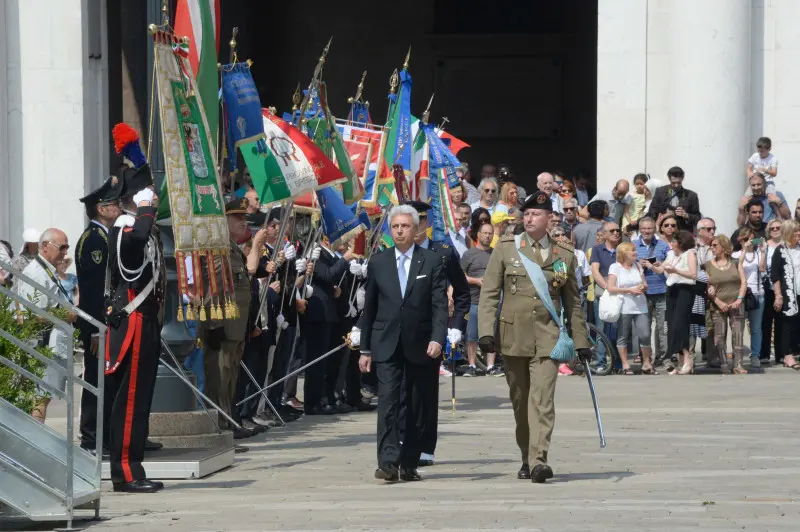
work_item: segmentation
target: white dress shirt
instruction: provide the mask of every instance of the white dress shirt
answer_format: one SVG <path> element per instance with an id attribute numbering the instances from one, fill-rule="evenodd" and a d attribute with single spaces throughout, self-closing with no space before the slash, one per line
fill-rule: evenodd
<path id="1" fill-rule="evenodd" d="M 468 248 L 467 247 L 467 243 L 466 228 L 459 228 L 457 232 L 449 231 L 449 235 L 454 247 L 458 253 L 461 258 Z"/>

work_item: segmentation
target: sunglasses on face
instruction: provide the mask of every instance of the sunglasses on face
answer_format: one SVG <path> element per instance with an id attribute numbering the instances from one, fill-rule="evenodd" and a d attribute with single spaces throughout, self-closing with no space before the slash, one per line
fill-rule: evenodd
<path id="1" fill-rule="evenodd" d="M 770 232 L 774 232 L 782 230 L 781 229 L 781 227 L 777 226 L 770 228 Z"/>
<path id="2" fill-rule="evenodd" d="M 64 253 L 68 251 L 70 246 L 67 244 L 61 245 L 57 245 L 59 244 L 48 241 L 45 242 L 45 243 L 52 246 L 58 248 L 59 252 Z"/>
<path id="3" fill-rule="evenodd" d="M 621 230 L 619 229 L 607 229 L 606 232 L 613 233 L 621 233 Z"/>
<path id="4" fill-rule="evenodd" d="M 484 192 L 489 193 L 496 193 L 497 191 L 496 189 L 488 188 L 484 189 Z"/>
<path id="5" fill-rule="evenodd" d="M 564 207 L 563 209 L 565 212 L 570 211 L 574 211 L 577 209 L 574 207 Z"/>
<path id="6" fill-rule="evenodd" d="M 676 224 L 663 224 L 662 227 L 665 228 L 675 228 L 677 227 Z"/>
<path id="7" fill-rule="evenodd" d="M 716 231 L 716 227 L 701 227 L 702 230 L 713 231 L 711 232 Z"/>

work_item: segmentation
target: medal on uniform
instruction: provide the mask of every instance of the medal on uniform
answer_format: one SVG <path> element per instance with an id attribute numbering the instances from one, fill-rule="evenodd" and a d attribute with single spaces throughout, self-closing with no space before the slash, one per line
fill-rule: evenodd
<path id="1" fill-rule="evenodd" d="M 565 262 L 559 257 L 553 264 L 553 286 L 558 287 L 563 286 L 566 282 L 568 278 L 568 268 Z"/>

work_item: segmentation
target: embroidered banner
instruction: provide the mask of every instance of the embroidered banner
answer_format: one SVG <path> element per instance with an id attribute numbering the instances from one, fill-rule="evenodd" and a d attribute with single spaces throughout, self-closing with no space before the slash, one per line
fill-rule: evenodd
<path id="1" fill-rule="evenodd" d="M 222 77 L 222 90 L 227 127 L 228 149 L 230 168 L 236 169 L 237 149 L 241 143 L 250 142 L 255 142 L 265 137 L 263 125 L 262 110 L 259 95 L 247 63 L 222 65 L 221 73 Z"/>

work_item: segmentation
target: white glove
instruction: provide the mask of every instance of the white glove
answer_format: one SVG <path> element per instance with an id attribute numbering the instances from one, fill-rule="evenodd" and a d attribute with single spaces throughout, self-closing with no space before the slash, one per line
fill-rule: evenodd
<path id="1" fill-rule="evenodd" d="M 361 277 L 366 278 L 367 276 L 367 263 L 365 262 L 361 267 L 362 270 Z"/>
<path id="2" fill-rule="evenodd" d="M 149 188 L 145 188 L 133 195 L 133 202 L 138 206 L 142 202 L 147 202 L 152 203 L 155 196 L 154 190 Z"/>
<path id="3" fill-rule="evenodd" d="M 288 327 L 288 323 L 285 318 L 283 314 L 282 313 L 277 316 L 276 321 L 277 327 L 280 329 L 285 329 Z"/>
<path id="4" fill-rule="evenodd" d="M 363 287 L 359 287 L 356 292 L 356 305 L 358 310 L 363 310 L 365 302 L 365 290 Z"/>
<path id="5" fill-rule="evenodd" d="M 354 326 L 350 333 L 350 342 L 352 347 L 356 348 L 360 347 L 360 336 L 361 332 L 360 329 Z"/>
<path id="6" fill-rule="evenodd" d="M 298 259 L 295 263 L 296 271 L 298 275 L 302 275 L 306 273 L 307 265 L 307 259 Z"/>
<path id="7" fill-rule="evenodd" d="M 308 299 L 312 297 L 313 295 L 313 287 L 310 285 L 306 285 L 306 299 Z"/>
<path id="8" fill-rule="evenodd" d="M 362 268 L 360 264 L 356 261 L 354 260 L 355 261 L 351 261 L 349 265 L 350 273 L 357 277 L 361 276 L 362 274 Z"/>
<path id="9" fill-rule="evenodd" d="M 284 250 L 284 256 L 287 261 L 288 261 L 292 260 L 296 258 L 296 250 L 294 246 L 290 243 L 287 243 L 284 247 L 283 252 Z"/>
<path id="10" fill-rule="evenodd" d="M 312 249 L 310 260 L 315 261 L 319 259 L 321 251 L 321 247 L 317 246 L 316 246 Z"/>
<path id="11" fill-rule="evenodd" d="M 448 329 L 447 338 L 451 345 L 456 345 L 461 341 L 462 337 L 462 333 L 460 329 L 450 328 L 452 329 Z"/>

